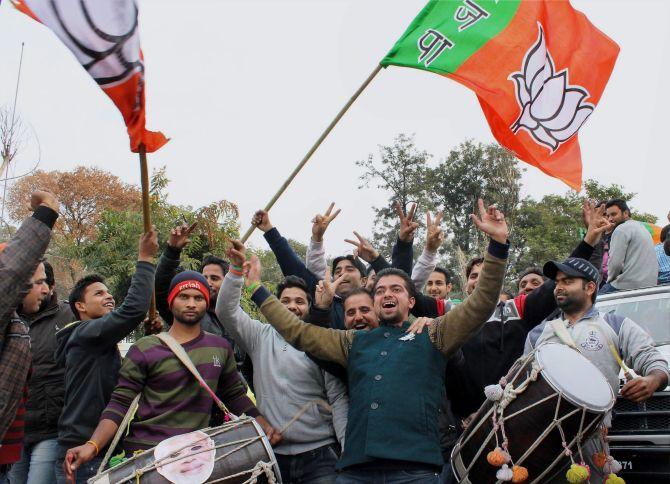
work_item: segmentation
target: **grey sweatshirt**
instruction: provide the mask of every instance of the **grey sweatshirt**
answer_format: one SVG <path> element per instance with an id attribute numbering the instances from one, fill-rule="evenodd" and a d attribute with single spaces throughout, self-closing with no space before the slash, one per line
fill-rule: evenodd
<path id="1" fill-rule="evenodd" d="M 294 417 L 305 404 L 316 399 L 327 401 L 332 407 L 332 415 L 313 403 L 284 434 L 282 443 L 273 450 L 282 455 L 296 455 L 338 441 L 344 447 L 344 436 L 347 422 L 348 400 L 345 387 L 339 379 L 322 370 L 303 352 L 297 350 L 287 343 L 272 326 L 250 318 L 240 307 L 240 297 L 243 278 L 229 272 L 225 277 L 217 299 L 216 314 L 226 330 L 252 359 L 254 371 L 253 376 L 258 409 L 274 428 L 281 429 Z"/>
<path id="2" fill-rule="evenodd" d="M 581 319 L 571 326 L 567 328 L 567 321 L 560 320 L 566 325 L 568 332 L 576 344 L 582 354 L 601 370 L 612 388 L 616 396 L 619 391 L 619 366 L 608 345 L 612 341 L 626 365 L 640 375 L 646 376 L 653 370 L 661 370 L 669 376 L 668 363 L 662 355 L 654 346 L 654 341 L 640 326 L 628 318 L 612 313 L 601 313 L 593 306 L 590 311 Z M 542 344 L 548 342 L 562 342 L 554 332 L 551 321 L 546 320 L 528 333 L 524 353 L 528 353 Z"/>
<path id="3" fill-rule="evenodd" d="M 582 354 L 601 370 L 616 396 L 619 392 L 619 374 L 620 368 L 608 345 L 611 340 L 626 365 L 640 375 L 645 376 L 655 369 L 670 375 L 667 361 L 655 347 L 652 338 L 637 324 L 628 318 L 612 313 L 601 313 L 594 306 L 583 318 L 566 329 Z M 525 354 L 547 342 L 562 342 L 554 332 L 551 322 L 546 320 L 531 331 L 526 339 Z M 595 435 L 582 444 L 582 454 L 591 471 L 591 482 L 603 482 L 606 477 L 603 472 L 593 461 L 593 453 L 604 451 L 599 437 Z M 550 483 L 565 482 L 565 478 L 561 475 Z M 609 414 L 604 423 L 608 428 L 611 424 Z M 561 323 L 568 325 L 560 318 Z"/>
<path id="4" fill-rule="evenodd" d="M 612 235 L 609 251 L 608 268 L 608 280 L 615 288 L 620 290 L 656 286 L 658 274 L 658 264 L 651 235 L 638 221 L 629 220 L 617 226 Z"/>

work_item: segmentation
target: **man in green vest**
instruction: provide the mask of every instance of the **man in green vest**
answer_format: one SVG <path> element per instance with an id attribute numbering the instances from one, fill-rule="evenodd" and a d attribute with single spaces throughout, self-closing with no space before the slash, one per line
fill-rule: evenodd
<path id="1" fill-rule="evenodd" d="M 246 288 L 267 319 L 290 344 L 319 358 L 337 363 L 347 368 L 350 404 L 344 450 L 338 465 L 338 484 L 363 483 L 436 483 L 443 463 L 437 423 L 444 382 L 446 358 L 457 350 L 493 313 L 502 287 L 508 250 L 508 229 L 503 215 L 491 205 L 487 211 L 480 199 L 479 204 L 480 216 L 471 215 L 474 224 L 491 238 L 478 286 L 466 301 L 434 321 L 427 332 L 415 333 L 410 331 L 409 314 L 415 303 L 416 288 L 407 274 L 397 269 L 387 269 L 379 273 L 373 290 L 375 311 L 381 325 L 372 331 L 339 330 L 307 324 L 289 311 L 260 284 L 260 264 L 254 256 L 247 264 Z"/>

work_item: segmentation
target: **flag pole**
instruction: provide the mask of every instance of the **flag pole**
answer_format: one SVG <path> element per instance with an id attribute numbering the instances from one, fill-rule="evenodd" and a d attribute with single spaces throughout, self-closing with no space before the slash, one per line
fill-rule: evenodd
<path id="1" fill-rule="evenodd" d="M 382 65 L 377 65 L 373 71 L 356 91 L 342 108 L 316 141 L 309 150 L 272 198 L 263 209 L 268 212 L 288 187 L 296 176 L 309 160 L 314 153 L 348 110 L 351 106 L 372 81 L 382 68 Z M 241 239 L 244 244 L 256 228 L 255 226 L 251 225 Z"/>
<path id="2" fill-rule="evenodd" d="M 143 230 L 146 234 L 152 230 L 152 226 L 150 204 L 150 189 L 146 151 L 145 145 L 143 143 L 139 145 L 139 155 L 141 179 L 142 199 L 143 223 Z M 149 312 L 149 318 L 152 322 L 156 317 L 156 306 L 155 289 L 152 293 L 152 297 Z"/>

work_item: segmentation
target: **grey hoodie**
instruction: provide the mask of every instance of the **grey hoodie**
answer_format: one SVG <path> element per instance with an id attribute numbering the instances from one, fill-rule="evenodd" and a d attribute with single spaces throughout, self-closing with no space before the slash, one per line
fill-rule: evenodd
<path id="1" fill-rule="evenodd" d="M 219 292 L 216 308 L 217 316 L 228 332 L 252 359 L 254 370 L 254 385 L 258 408 L 265 417 L 275 428 L 280 429 L 306 404 L 316 399 L 327 400 L 332 407 L 332 415 L 316 405 L 311 405 L 305 413 L 284 433 L 282 443 L 273 450 L 280 455 L 295 455 L 333 443 L 337 440 L 344 446 L 344 436 L 347 423 L 348 399 L 345 386 L 339 379 L 324 371 L 303 352 L 292 347 L 272 326 L 250 318 L 239 306 L 243 278 L 228 272 Z"/>

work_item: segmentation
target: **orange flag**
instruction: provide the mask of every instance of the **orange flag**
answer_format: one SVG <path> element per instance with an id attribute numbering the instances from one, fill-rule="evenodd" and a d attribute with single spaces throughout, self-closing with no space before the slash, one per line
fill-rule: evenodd
<path id="1" fill-rule="evenodd" d="M 577 133 L 599 102 L 614 66 L 619 50 L 618 45 L 593 25 L 583 14 L 572 8 L 568 0 L 431 0 L 419 14 L 380 64 L 417 68 L 441 74 L 463 84 L 475 92 L 495 138 L 522 160 L 563 181 L 576 190 L 581 189 L 582 169 Z"/>
<path id="2" fill-rule="evenodd" d="M 73 53 L 80 63 L 119 109 L 125 122 L 130 139 L 130 147 L 133 152 L 138 152 L 142 143 L 147 152 L 155 152 L 169 140 L 161 133 L 146 130 L 144 62 L 140 45 L 138 25 L 138 9 L 134 0 L 102 0 L 91 2 L 76 0 L 11 0 L 17 9 L 49 28 Z"/>

